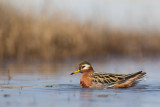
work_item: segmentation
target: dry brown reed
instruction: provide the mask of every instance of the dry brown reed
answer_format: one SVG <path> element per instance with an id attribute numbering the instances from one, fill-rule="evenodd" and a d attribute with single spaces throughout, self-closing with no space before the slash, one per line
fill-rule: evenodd
<path id="1" fill-rule="evenodd" d="M 82 23 L 76 20 L 67 17 L 66 14 L 55 14 L 49 18 L 42 16 L 44 15 L 38 17 L 34 17 L 33 13 L 23 14 L 18 13 L 14 8 L 1 5 L 0 8 L 0 59 L 8 59 L 12 58 L 21 59 L 51 59 L 56 60 L 72 58 L 82 58 L 88 56 L 110 56 L 114 55 L 123 56 L 135 56 L 156 55 L 160 54 L 160 37 L 158 32 L 152 32 L 148 33 L 132 31 L 128 31 L 124 29 L 110 28 L 109 25 L 97 24 L 99 25 L 93 23 L 94 21 Z"/>

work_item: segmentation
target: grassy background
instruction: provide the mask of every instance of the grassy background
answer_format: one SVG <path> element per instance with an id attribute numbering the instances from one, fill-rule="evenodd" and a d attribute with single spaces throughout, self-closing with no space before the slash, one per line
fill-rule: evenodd
<path id="1" fill-rule="evenodd" d="M 43 59 L 60 60 L 72 58 L 98 57 L 103 56 L 132 56 L 136 57 L 149 56 L 156 56 L 160 54 L 160 39 L 159 32 L 154 31 L 147 33 L 144 31 L 129 30 L 117 28 L 111 28 L 109 25 L 101 23 L 94 23 L 94 20 L 87 21 L 82 23 L 68 16 L 64 13 L 56 13 L 52 16 L 48 18 L 43 15 L 35 17 L 34 13 L 30 12 L 26 14 L 21 14 L 15 9 L 11 6 L 7 6 L 0 4 L 0 59 L 10 59 L 14 58 L 19 59 Z"/>

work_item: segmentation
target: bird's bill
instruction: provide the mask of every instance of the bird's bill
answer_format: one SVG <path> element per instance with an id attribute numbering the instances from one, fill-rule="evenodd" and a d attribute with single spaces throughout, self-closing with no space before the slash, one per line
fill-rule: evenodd
<path id="1" fill-rule="evenodd" d="M 72 75 L 80 72 L 79 68 L 78 70 L 70 74 Z"/>

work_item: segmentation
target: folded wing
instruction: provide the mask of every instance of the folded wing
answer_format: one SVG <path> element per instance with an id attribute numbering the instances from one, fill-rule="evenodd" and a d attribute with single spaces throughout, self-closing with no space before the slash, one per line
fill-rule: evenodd
<path id="1" fill-rule="evenodd" d="M 129 74 L 117 74 L 107 73 L 103 73 L 95 72 L 91 74 L 91 77 L 93 77 L 92 83 L 94 84 L 101 85 L 109 87 L 113 86 L 117 84 L 121 84 L 126 82 L 127 80 L 131 80 L 133 78 L 134 81 L 132 81 L 132 85 L 135 80 L 142 78 L 144 74 L 145 75 L 147 73 L 140 71 L 135 73 Z"/>

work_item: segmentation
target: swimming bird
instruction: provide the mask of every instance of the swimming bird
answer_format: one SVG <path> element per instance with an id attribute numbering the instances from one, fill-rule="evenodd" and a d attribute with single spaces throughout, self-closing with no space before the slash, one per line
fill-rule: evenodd
<path id="1" fill-rule="evenodd" d="M 134 82 L 135 84 L 137 80 L 145 76 L 146 72 L 140 71 L 135 73 L 127 74 L 117 74 L 102 72 L 94 72 L 94 70 L 92 66 L 89 62 L 85 61 L 83 61 L 83 62 L 79 64 L 79 69 L 76 71 L 70 74 L 72 75 L 76 73 L 82 73 L 82 75 L 80 81 L 81 88 L 127 88 L 133 86 Z"/>

